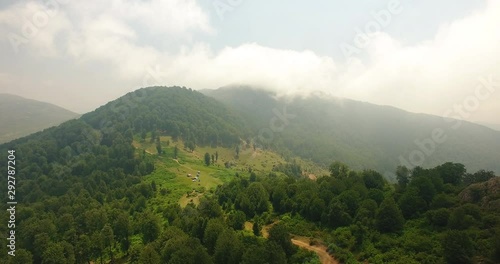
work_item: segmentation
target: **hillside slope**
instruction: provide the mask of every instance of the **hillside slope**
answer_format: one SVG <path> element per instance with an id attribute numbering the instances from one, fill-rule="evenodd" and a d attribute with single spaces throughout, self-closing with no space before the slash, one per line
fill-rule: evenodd
<path id="1" fill-rule="evenodd" d="M 429 170 L 415 170 L 408 181 L 390 186 L 377 171 L 332 170 L 330 175 L 310 162 L 299 159 L 289 162 L 284 155 L 261 149 L 243 139 L 248 138 L 243 129 L 259 119 L 245 121 L 223 104 L 192 90 L 178 87 L 153 87 L 133 92 L 79 118 L 25 137 L 0 145 L 0 161 L 0 170 L 7 173 L 0 180 L 0 185 L 9 186 L 9 195 L 1 199 L 5 203 L 16 201 L 15 230 L 10 225 L 0 225 L 0 234 L 11 234 L 0 242 L 0 247 L 11 249 L 0 252 L 0 259 L 12 263 L 130 263 L 240 263 L 319 263 L 320 259 L 332 259 L 329 254 L 342 263 L 461 263 L 472 258 L 476 262 L 498 263 L 500 234 L 496 230 L 500 219 L 496 207 L 480 207 L 482 189 L 474 185 L 465 197 L 456 197 L 469 183 L 480 183 L 495 177 L 486 170 L 470 176 L 461 164 L 448 163 Z M 6 244 L 16 236 L 16 258 L 9 258 L 12 248 Z M 9 204 L 10 208 L 0 212 L 0 218 L 7 222 L 14 206 Z M 310 181 L 301 170 L 325 176 Z M 498 198 L 488 183 L 487 198 Z M 313 251 L 302 250 L 292 244 L 302 241 L 301 246 Z M 463 204 L 461 199 L 469 197 L 475 200 Z"/>
<path id="2" fill-rule="evenodd" d="M 0 94 L 0 122 L 2 125 L 0 128 L 0 143 L 6 142 L 44 129 L 61 123 L 68 120 L 78 117 L 78 114 L 52 104 L 24 98 L 19 96 L 7 94 Z"/>
<path id="3" fill-rule="evenodd" d="M 245 127 L 240 117 L 219 102 L 196 91 L 190 89 L 178 87 L 151 87 L 134 91 L 91 112 L 82 116 L 82 119 L 94 127 L 105 132 L 110 129 L 132 129 L 134 133 L 143 133 L 159 130 L 175 138 L 181 138 L 189 144 L 202 145 L 215 145 L 231 146 L 239 142 Z"/>
<path id="4" fill-rule="evenodd" d="M 252 134 L 263 143 L 275 148 L 288 150 L 297 155 L 326 165 L 335 160 L 342 161 L 355 168 L 374 168 L 380 171 L 393 172 L 398 165 L 432 167 L 447 161 L 463 163 L 472 171 L 484 168 L 500 173 L 500 133 L 486 127 L 464 121 L 456 128 L 457 121 L 447 122 L 442 118 L 430 115 L 410 113 L 396 108 L 371 104 L 345 99 L 332 98 L 319 95 L 306 98 L 276 98 L 274 94 L 246 87 L 231 87 L 214 90 L 205 90 L 204 93 L 217 99 L 238 110 L 255 129 Z M 432 134 L 441 132 L 438 142 L 432 139 Z M 288 115 L 287 120 L 282 120 L 284 115 Z M 273 134 L 268 133 L 274 128 Z"/>

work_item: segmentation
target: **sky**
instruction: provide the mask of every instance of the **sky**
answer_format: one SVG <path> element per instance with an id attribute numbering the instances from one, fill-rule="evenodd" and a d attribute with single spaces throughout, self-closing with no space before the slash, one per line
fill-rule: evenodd
<path id="1" fill-rule="evenodd" d="M 0 93 L 9 93 L 52 103 L 79 113 L 85 113 L 138 88 L 155 85 L 182 86 L 198 89 L 214 89 L 230 85 L 247 85 L 275 91 L 282 95 L 303 95 L 319 91 L 338 97 L 397 107 L 412 112 L 446 116 L 484 123 L 500 124 L 500 0 L 443 0 L 439 1 L 379 0 L 342 1 L 338 0 L 301 1 L 297 0 L 132 0 L 86 1 L 64 0 L 23 1 L 5 0 L 0 3 Z"/>

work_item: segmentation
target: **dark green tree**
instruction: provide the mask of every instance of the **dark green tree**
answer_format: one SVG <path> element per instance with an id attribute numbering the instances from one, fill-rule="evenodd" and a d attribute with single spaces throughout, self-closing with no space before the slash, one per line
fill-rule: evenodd
<path id="1" fill-rule="evenodd" d="M 223 221 L 219 218 L 214 218 L 209 220 L 206 226 L 204 233 L 203 239 L 203 243 L 207 249 L 209 254 L 213 254 L 218 237 L 226 228 L 226 227 Z"/>
<path id="2" fill-rule="evenodd" d="M 399 200 L 399 205 L 401 210 L 403 214 L 406 219 L 410 219 L 419 216 L 420 213 L 424 212 L 427 206 L 425 200 L 420 197 L 418 193 L 418 189 L 415 187 L 408 187 L 405 191 Z"/>
<path id="3" fill-rule="evenodd" d="M 235 236 L 234 231 L 226 229 L 219 236 L 216 242 L 214 253 L 214 262 L 218 264 L 223 264 L 240 263 L 243 252 L 243 245 L 241 241 Z"/>
<path id="4" fill-rule="evenodd" d="M 108 248 L 112 264 L 114 261 L 113 252 L 112 248 L 114 243 L 114 236 L 113 231 L 110 225 L 108 224 L 106 224 L 102 230 L 102 234 L 104 246 Z"/>
<path id="5" fill-rule="evenodd" d="M 463 264 L 472 263 L 472 257 L 474 253 L 474 249 L 472 241 L 468 234 L 465 231 L 451 230 L 446 232 L 442 243 L 443 251 L 445 259 L 448 263 L 459 264 Z"/>
<path id="6" fill-rule="evenodd" d="M 268 260 L 268 261 L 264 263 L 285 264 L 287 263 L 287 254 L 287 253 L 277 242 L 273 241 L 267 241 L 267 243 L 265 244 L 267 252 Z M 288 255 L 290 258 L 291 256 L 292 255 Z"/>
<path id="7" fill-rule="evenodd" d="M 402 230 L 404 223 L 404 219 L 402 214 L 400 210 L 394 201 L 392 197 L 387 197 L 381 204 L 378 213 L 377 212 L 376 222 L 378 230 L 385 233 L 392 232 L 398 232 Z"/>
<path id="8" fill-rule="evenodd" d="M 153 180 L 151 183 L 151 188 L 153 192 L 156 192 L 157 188 L 156 182 Z"/>
<path id="9" fill-rule="evenodd" d="M 236 211 L 228 215 L 228 225 L 234 229 L 237 230 L 242 230 L 244 229 L 244 225 L 246 220 L 246 216 L 244 212 L 239 210 L 236 210 Z"/>
<path id="10" fill-rule="evenodd" d="M 160 256 L 153 246 L 153 244 L 149 244 L 147 245 L 146 245 L 140 254 L 139 261 L 140 264 L 158 264 L 162 263 L 161 260 Z"/>
<path id="11" fill-rule="evenodd" d="M 156 130 L 152 130 L 151 132 L 151 136 L 150 143 L 153 143 L 157 137 L 157 135 Z"/>
<path id="12" fill-rule="evenodd" d="M 260 236 L 261 234 L 261 229 L 258 219 L 255 219 L 252 227 L 253 234 L 256 236 Z"/>
<path id="13" fill-rule="evenodd" d="M 291 239 L 289 232 L 287 228 L 283 223 L 279 222 L 271 227 L 269 230 L 269 237 L 268 239 L 270 242 L 274 242 L 278 245 L 283 249 L 287 256 L 289 256 L 293 255 L 296 251 L 296 247 L 292 244 Z"/>
<path id="14" fill-rule="evenodd" d="M 396 175 L 399 186 L 404 189 L 408 184 L 410 181 L 410 170 L 405 166 L 398 166 L 396 170 Z"/>
<path id="15" fill-rule="evenodd" d="M 352 218 L 348 212 L 347 207 L 341 202 L 337 199 L 333 199 L 330 203 L 328 210 L 328 214 L 324 214 L 326 215 L 326 223 L 330 226 L 335 228 L 343 226 L 348 226 L 352 223 Z"/>
<path id="16" fill-rule="evenodd" d="M 362 174 L 363 180 L 367 189 L 378 189 L 382 190 L 385 183 L 382 175 L 379 173 L 373 170 L 366 170 L 362 172 Z"/>
<path id="17" fill-rule="evenodd" d="M 260 214 L 268 210 L 268 202 L 269 196 L 266 190 L 262 184 L 263 183 L 257 182 L 252 182 L 248 187 L 246 193 L 252 207 L 255 208 L 256 213 Z M 247 216 L 251 217 L 254 215 L 248 215 L 247 213 Z"/>
<path id="18" fill-rule="evenodd" d="M 23 249 L 16 249 L 15 256 L 16 257 L 11 257 L 10 262 L 8 262 L 6 263 L 13 264 L 29 264 L 33 263 L 33 258 L 31 252 L 27 250 Z"/>
<path id="19" fill-rule="evenodd" d="M 159 156 L 160 155 L 163 153 L 161 144 L 160 140 L 157 140 L 156 144 L 156 148 Z"/>
<path id="20" fill-rule="evenodd" d="M 208 166 L 210 165 L 210 159 L 211 161 L 210 156 L 210 155 L 207 151 L 207 153 L 205 153 L 204 157 L 205 165 Z"/>
<path id="21" fill-rule="evenodd" d="M 273 262 L 269 262 L 269 253 L 265 246 L 263 245 L 250 245 L 245 251 L 242 257 L 242 264 L 258 264 L 267 263 L 271 263 Z M 278 247 L 279 249 L 284 256 L 284 253 L 282 249 Z"/>
<path id="22" fill-rule="evenodd" d="M 54 243 L 52 242 L 47 245 L 46 249 L 43 253 L 42 258 L 42 263 L 51 264 L 65 264 L 66 262 L 66 258 L 64 254 L 64 247 L 59 243 Z"/>
<path id="23" fill-rule="evenodd" d="M 216 218 L 222 216 L 223 212 L 221 206 L 218 204 L 216 199 L 212 197 L 208 198 L 206 197 L 202 197 L 198 206 L 198 209 L 203 217 L 212 218 Z"/>
<path id="24" fill-rule="evenodd" d="M 90 238 L 87 235 L 83 234 L 78 237 L 78 239 L 76 243 L 76 249 L 75 251 L 76 255 L 76 259 L 80 261 L 85 263 L 89 261 L 92 253 L 92 247 Z"/>
<path id="25" fill-rule="evenodd" d="M 152 213 L 148 211 L 147 211 L 143 213 L 142 212 L 141 221 L 140 219 L 141 225 L 141 230 L 143 237 L 143 242 L 146 244 L 153 241 L 158 237 L 161 232 L 160 220 Z"/>
<path id="26" fill-rule="evenodd" d="M 466 173 L 465 165 L 458 163 L 447 162 L 435 168 L 438 172 L 439 174 L 442 178 L 444 183 L 450 183 L 454 185 L 457 185 L 461 183 Z"/>
<path id="27" fill-rule="evenodd" d="M 174 148 L 173 155 L 174 159 L 177 159 L 178 157 L 178 149 L 177 144 Z"/>
<path id="28" fill-rule="evenodd" d="M 257 174 L 256 176 L 255 172 L 251 172 L 249 179 L 250 182 L 255 182 L 257 179 Z"/>
<path id="29" fill-rule="evenodd" d="M 346 178 L 348 176 L 349 172 L 350 171 L 348 166 L 338 161 L 334 161 L 329 167 L 329 170 L 332 177 L 340 179 Z"/>

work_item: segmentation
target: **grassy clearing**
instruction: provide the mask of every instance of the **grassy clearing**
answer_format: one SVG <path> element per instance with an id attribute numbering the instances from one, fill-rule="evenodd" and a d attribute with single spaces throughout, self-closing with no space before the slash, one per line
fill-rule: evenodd
<path id="1" fill-rule="evenodd" d="M 261 149 L 255 149 L 242 145 L 237 158 L 235 148 L 224 148 L 198 147 L 192 152 L 184 148 L 184 142 L 180 141 L 174 142 L 170 136 L 162 136 L 160 140 L 163 153 L 158 156 L 155 142 L 151 142 L 149 134 L 145 141 L 135 136 L 133 144 L 138 155 L 145 153 L 155 158 L 155 171 L 144 178 L 145 182 L 150 183 L 155 182 L 158 190 L 155 197 L 149 202 L 155 211 L 171 203 L 178 203 L 183 207 L 190 203 L 198 204 L 201 197 L 210 194 L 219 185 L 229 181 L 235 177 L 236 173 L 244 177 L 249 175 L 249 171 L 253 171 L 259 174 L 264 175 L 272 171 L 274 165 L 287 162 L 279 154 Z M 217 160 L 209 166 L 204 165 L 204 153 L 218 156 Z M 317 167 L 308 162 L 301 160 L 297 160 L 305 169 Z M 176 145 L 178 149 L 177 159 L 174 159 L 174 149 Z M 199 181 L 193 181 L 199 171 Z M 227 163 L 231 164 L 230 168 L 225 168 Z M 319 175 L 324 172 L 316 170 Z"/>

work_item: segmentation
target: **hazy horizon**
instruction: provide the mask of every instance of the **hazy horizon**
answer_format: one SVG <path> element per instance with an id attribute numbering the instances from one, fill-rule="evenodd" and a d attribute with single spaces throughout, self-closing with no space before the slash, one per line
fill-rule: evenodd
<path id="1" fill-rule="evenodd" d="M 453 117 L 484 124 L 500 124 L 500 93 L 496 89 L 500 83 L 500 32 L 496 27 L 500 22 L 500 3 L 494 0 L 422 2 L 394 1 L 344 3 L 324 1 L 316 5 L 294 1 L 283 3 L 259 1 L 182 1 L 178 0 L 158 1 L 119 0 L 108 3 L 96 1 L 72 2 L 59 0 L 50 2 L 26 1 L 7 1 L 0 4 L 0 32 L 4 37 L 0 43 L 0 93 L 8 93 L 57 105 L 77 113 L 84 113 L 139 88 L 153 85 L 184 86 L 196 89 L 214 89 L 229 85 L 244 85 L 264 87 L 282 94 L 305 94 L 317 90 L 338 97 L 392 106 L 411 112 Z"/>

